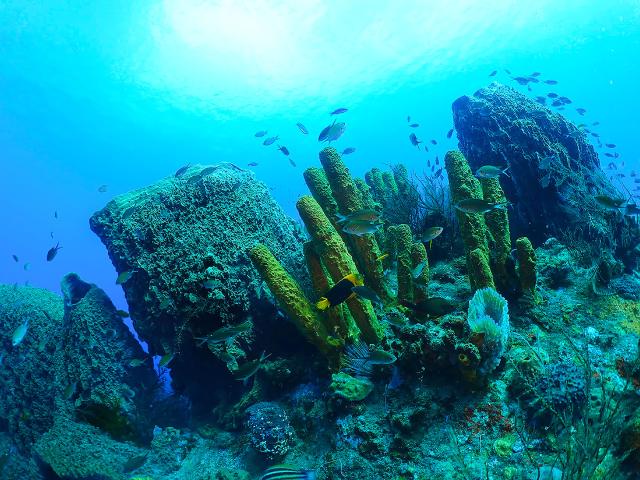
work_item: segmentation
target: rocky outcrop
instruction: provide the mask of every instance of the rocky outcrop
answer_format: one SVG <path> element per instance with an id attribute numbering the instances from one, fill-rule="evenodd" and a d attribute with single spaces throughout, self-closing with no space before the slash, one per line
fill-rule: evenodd
<path id="1" fill-rule="evenodd" d="M 150 359 L 146 355 L 118 314 L 115 307 L 103 290 L 94 285 L 83 281 L 74 273 L 64 276 L 62 283 L 65 305 L 63 333 L 61 344 L 55 360 L 57 392 L 60 410 L 99 428 L 118 440 L 130 440 L 139 441 L 145 437 L 150 438 L 152 428 L 139 410 L 154 400 L 154 388 L 157 384 L 157 378 Z"/>
<path id="2" fill-rule="evenodd" d="M 609 246 L 618 233 L 612 229 L 610 220 L 614 214 L 599 207 L 593 197 L 600 194 L 624 198 L 610 183 L 600 168 L 598 156 L 584 133 L 562 115 L 553 112 L 509 87 L 495 83 L 471 96 L 463 96 L 453 103 L 453 115 L 460 148 L 474 171 L 482 165 L 509 167 L 509 177 L 502 175 L 500 181 L 507 198 L 514 205 L 510 215 L 511 234 L 515 237 L 527 235 L 536 246 L 550 236 L 562 236 L 568 233 L 588 241 L 601 242 L 603 246 Z"/>
<path id="3" fill-rule="evenodd" d="M 249 259 L 248 252 L 257 242 L 266 245 L 305 290 L 308 283 L 302 251 L 303 235 L 293 220 L 287 217 L 272 197 L 266 185 L 256 180 L 254 174 L 229 164 L 205 167 L 193 165 L 181 176 L 167 178 L 155 184 L 117 197 L 90 218 L 90 227 L 102 240 L 118 273 L 132 272 L 131 277 L 122 284 L 136 331 L 149 346 L 150 353 L 157 355 L 174 354 L 171 369 L 174 390 L 189 391 L 190 396 L 222 394 L 230 379 L 226 366 L 205 347 L 198 348 L 193 338 L 205 336 L 223 325 L 236 324 L 249 318 L 255 320 L 252 332 L 244 336 L 246 351 L 268 346 L 273 353 L 273 328 L 264 324 L 257 327 L 257 321 L 268 322 L 276 318 L 274 305 L 266 296 L 263 281 Z M 281 329 L 276 337 L 284 337 Z M 194 362 L 201 366 L 193 370 Z"/>
<path id="4" fill-rule="evenodd" d="M 0 344 L 0 430 L 5 430 L 10 434 L 15 445 L 24 453 L 29 451 L 33 442 L 52 426 L 56 393 L 54 359 L 53 354 L 57 349 L 60 342 L 63 322 L 63 302 L 60 297 L 47 290 L 23 286 L 0 285 L 0 331 L 3 335 Z M 26 334 L 20 344 L 12 345 L 11 337 L 16 328 L 23 325 L 25 321 L 29 322 Z"/>

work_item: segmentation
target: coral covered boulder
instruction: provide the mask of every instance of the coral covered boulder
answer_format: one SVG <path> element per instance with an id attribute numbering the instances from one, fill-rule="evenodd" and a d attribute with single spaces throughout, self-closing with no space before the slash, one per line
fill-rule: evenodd
<path id="1" fill-rule="evenodd" d="M 138 426 L 145 423 L 138 409 L 151 401 L 150 396 L 156 383 L 156 376 L 149 359 L 145 360 L 145 353 L 117 313 L 115 307 L 103 290 L 94 285 L 83 281 L 75 274 L 71 273 L 63 277 L 62 286 L 65 301 L 64 334 L 55 362 L 61 410 L 75 415 L 79 419 L 98 427 L 118 440 L 135 440 L 143 437 Z"/>
<path id="2" fill-rule="evenodd" d="M 267 313 L 262 280 L 249 259 L 248 252 L 257 243 L 264 244 L 292 276 L 302 282 L 307 279 L 302 251 L 302 236 L 299 229 L 272 198 L 267 186 L 256 180 L 252 173 L 229 164 L 205 167 L 192 166 L 181 176 L 166 178 L 153 185 L 116 197 L 103 209 L 92 216 L 90 226 L 103 242 L 118 273 L 130 272 L 122 283 L 134 325 L 141 338 L 149 344 L 150 352 L 157 355 L 177 354 L 171 365 L 174 382 L 181 377 L 184 383 L 198 384 L 218 374 L 201 370 L 205 378 L 184 380 L 195 373 L 188 363 L 195 361 L 194 356 L 205 355 L 196 350 L 192 336 L 205 336 L 223 325 L 236 323 L 251 316 L 255 319 L 266 318 L 274 314 L 273 308 Z"/>
<path id="3" fill-rule="evenodd" d="M 34 441 L 52 426 L 55 407 L 55 383 L 54 354 L 61 340 L 63 321 L 63 302 L 60 297 L 49 291 L 37 288 L 0 285 L 0 330 L 2 337 L 0 344 L 0 429 L 5 430 L 11 434 L 14 442 L 22 452 L 28 451 Z M 13 346 L 12 337 L 14 331 L 28 321 L 28 327 L 22 341 Z"/>
<path id="4" fill-rule="evenodd" d="M 453 114 L 460 148 L 474 171 L 485 164 L 508 168 L 510 177 L 502 176 L 500 180 L 507 198 L 515 207 L 511 216 L 511 229 L 514 236 L 528 235 L 534 244 L 539 244 L 551 235 L 559 236 L 568 228 L 577 229 L 576 235 L 593 240 L 597 239 L 607 245 L 614 235 L 607 220 L 610 213 L 598 206 L 594 199 L 595 195 L 602 194 L 614 197 L 620 196 L 601 170 L 598 157 L 586 134 L 564 117 L 537 103 L 509 87 L 495 83 L 471 96 L 463 96 L 453 103 Z"/>

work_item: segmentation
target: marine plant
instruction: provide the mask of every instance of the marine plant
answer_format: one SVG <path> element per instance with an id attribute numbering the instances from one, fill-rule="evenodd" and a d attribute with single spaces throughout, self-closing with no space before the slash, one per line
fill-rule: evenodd
<path id="1" fill-rule="evenodd" d="M 485 288 L 476 291 L 469 304 L 467 321 L 472 334 L 472 342 L 478 346 L 481 354 L 481 359 L 478 369 L 478 373 L 483 376 L 491 373 L 499 364 L 506 350 L 509 338 L 510 327 L 507 301 L 492 288 Z"/>

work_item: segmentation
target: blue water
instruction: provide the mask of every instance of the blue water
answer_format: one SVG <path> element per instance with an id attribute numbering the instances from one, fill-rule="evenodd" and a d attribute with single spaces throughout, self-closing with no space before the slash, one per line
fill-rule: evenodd
<path id="1" fill-rule="evenodd" d="M 275 198 L 295 217 L 294 201 L 307 190 L 302 179 L 303 168 L 318 164 L 318 132 L 331 121 L 329 111 L 346 106 L 347 131 L 335 146 L 358 148 L 346 161 L 357 176 L 373 166 L 402 161 L 417 173 L 426 168 L 426 160 L 455 147 L 455 137 L 447 142 L 444 135 L 452 125 L 450 102 L 490 83 L 489 73 L 498 69 L 497 80 L 514 86 L 503 68 L 524 76 L 536 71 L 561 83 L 555 87 L 533 86 L 532 97 L 554 90 L 589 112 L 582 118 L 571 109 L 564 113 L 578 123 L 600 121 L 598 129 L 604 142 L 617 143 L 621 172 L 640 168 L 639 122 L 640 48 L 640 4 L 637 0 L 581 1 L 374 1 L 256 1 L 138 0 L 28 2 L 6 0 L 0 3 L 0 226 L 0 283 L 24 282 L 58 291 L 60 277 L 71 270 L 104 288 L 121 308 L 126 308 L 120 287 L 114 285 L 116 274 L 99 239 L 88 229 L 88 218 L 114 196 L 155 182 L 186 163 L 257 162 L 256 175 L 272 187 Z M 298 165 L 294 169 L 275 146 L 263 147 L 253 134 L 262 128 L 279 135 Z M 410 146 L 406 116 L 421 125 L 416 134 L 424 140 L 436 139 L 439 143 L 429 155 Z M 45 252 L 59 241 L 63 248 L 52 263 L 45 262 Z M 306 137 L 297 130 L 296 122 L 303 122 L 311 132 Z M 108 192 L 97 192 L 104 183 Z"/>

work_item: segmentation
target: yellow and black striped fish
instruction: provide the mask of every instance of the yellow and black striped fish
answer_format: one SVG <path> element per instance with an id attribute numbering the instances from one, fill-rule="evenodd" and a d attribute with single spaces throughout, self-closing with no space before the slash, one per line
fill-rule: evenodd
<path id="1" fill-rule="evenodd" d="M 316 307 L 320 310 L 326 310 L 327 308 L 335 306 L 345 301 L 355 295 L 352 289 L 356 286 L 363 286 L 363 277 L 359 274 L 350 274 L 343 278 L 337 283 L 316 303 Z"/>
<path id="2" fill-rule="evenodd" d="M 275 465 L 268 468 L 260 478 L 260 480 L 315 480 L 316 476 L 315 472 L 310 470 L 304 470 L 293 467 L 293 466 L 281 464 L 282 465 Z"/>

